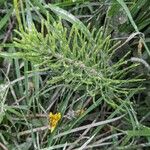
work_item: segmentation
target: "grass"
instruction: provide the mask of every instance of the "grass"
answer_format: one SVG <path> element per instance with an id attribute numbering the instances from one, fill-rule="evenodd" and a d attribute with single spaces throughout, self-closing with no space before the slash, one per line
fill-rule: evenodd
<path id="1" fill-rule="evenodd" d="M 142 0 L 122 1 L 124 0 L 102 1 L 62 1 L 58 0 L 52 1 L 24 0 L 15 0 L 12 2 L 0 2 L 0 12 L 1 16 L 0 25 L 0 34 L 1 46 L 0 59 L 1 63 L 0 82 L 0 149 L 5 150 L 30 150 L 34 149 L 41 150 L 61 149 L 65 150 L 100 149 L 106 149 L 110 150 L 117 149 L 149 149 L 150 145 L 149 104 L 149 89 L 150 85 L 149 80 L 149 58 L 150 54 L 149 47 L 149 27 L 150 23 L 149 18 L 150 14 L 147 7 L 149 0 L 140 1 Z M 58 113 L 62 114 L 60 120 L 56 117 Z M 54 127 L 54 132 L 50 129 Z"/>

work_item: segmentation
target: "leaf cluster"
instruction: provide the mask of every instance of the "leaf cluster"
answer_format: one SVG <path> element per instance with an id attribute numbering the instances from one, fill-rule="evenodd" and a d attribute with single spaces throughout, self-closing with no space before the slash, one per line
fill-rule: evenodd
<path id="1" fill-rule="evenodd" d="M 98 31 L 95 29 L 92 30 L 90 39 L 83 33 L 77 28 L 73 25 L 70 29 L 65 28 L 60 20 L 57 22 L 55 22 L 51 25 L 48 21 L 44 21 L 41 26 L 43 26 L 40 33 L 36 28 L 34 24 L 31 29 L 27 29 L 27 32 L 17 32 L 20 37 L 15 39 L 14 43 L 15 47 L 19 48 L 21 52 L 14 54 L 17 56 L 25 59 L 32 62 L 37 66 L 43 70 L 47 70 L 52 72 L 51 79 L 47 82 L 52 85 L 65 83 L 64 84 L 75 91 L 77 90 L 86 92 L 90 96 L 94 97 L 98 95 L 103 96 L 105 100 L 111 101 L 115 98 L 119 99 L 126 94 L 131 90 L 129 85 L 140 80 L 128 75 L 136 66 L 135 64 L 127 63 L 130 61 L 125 59 L 127 55 L 122 58 L 117 62 L 112 62 L 112 57 L 119 43 L 113 44 L 111 41 L 110 36 L 106 37 L 103 36 L 103 28 L 99 29 Z"/>

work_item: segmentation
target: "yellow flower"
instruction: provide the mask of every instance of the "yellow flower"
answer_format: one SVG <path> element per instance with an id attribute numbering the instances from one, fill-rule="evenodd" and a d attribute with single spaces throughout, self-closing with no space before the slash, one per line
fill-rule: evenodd
<path id="1" fill-rule="evenodd" d="M 53 114 L 51 111 L 49 115 L 49 119 L 50 129 L 52 133 L 56 127 L 58 123 L 61 118 L 61 113 L 59 113 Z"/>

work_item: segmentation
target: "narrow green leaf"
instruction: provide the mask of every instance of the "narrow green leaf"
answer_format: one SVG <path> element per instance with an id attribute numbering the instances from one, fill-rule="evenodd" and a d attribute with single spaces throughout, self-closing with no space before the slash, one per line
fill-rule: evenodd
<path id="1" fill-rule="evenodd" d="M 63 19 L 64 19 L 72 23 L 73 24 L 75 24 L 78 29 L 79 29 L 88 36 L 89 40 L 90 39 L 92 38 L 90 33 L 86 26 L 78 19 L 70 13 L 58 7 L 51 4 L 49 4 L 48 7 L 55 13 Z"/>
<path id="2" fill-rule="evenodd" d="M 19 5 L 18 0 L 13 0 L 13 2 L 15 10 L 16 17 L 19 25 L 19 29 L 22 30 L 23 30 L 23 28 L 20 15 L 19 8 L 18 9 Z"/>
<path id="3" fill-rule="evenodd" d="M 125 11 L 130 21 L 136 32 L 139 32 L 139 30 L 133 19 L 133 18 L 127 6 L 123 0 L 116 0 L 123 8 Z M 150 51 L 148 47 L 142 37 L 141 39 L 142 41 L 146 50 L 150 57 Z"/>
<path id="4" fill-rule="evenodd" d="M 127 131 L 127 135 L 130 136 L 149 136 L 150 138 L 150 128 L 146 127 L 142 128 L 144 129 L 135 130 L 131 130 Z"/>
<path id="5" fill-rule="evenodd" d="M 8 12 L 0 21 L 0 31 L 2 29 L 9 19 L 12 14 L 13 10 L 13 6 Z"/>

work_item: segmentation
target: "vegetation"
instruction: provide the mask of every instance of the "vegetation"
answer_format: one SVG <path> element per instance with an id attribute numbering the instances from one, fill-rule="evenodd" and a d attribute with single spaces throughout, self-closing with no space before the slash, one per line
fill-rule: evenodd
<path id="1" fill-rule="evenodd" d="M 150 49 L 150 29 L 150 0 L 99 0 L 95 1 L 83 0 L 19 0 L 7 1 L 1 0 L 0 3 L 0 59 L 1 63 L 0 80 L 0 149 L 5 150 L 42 150 L 61 149 L 65 150 L 102 149 L 112 150 L 121 149 L 137 149 L 141 150 L 150 148 L 150 105 L 149 101 L 150 97 Z"/>

